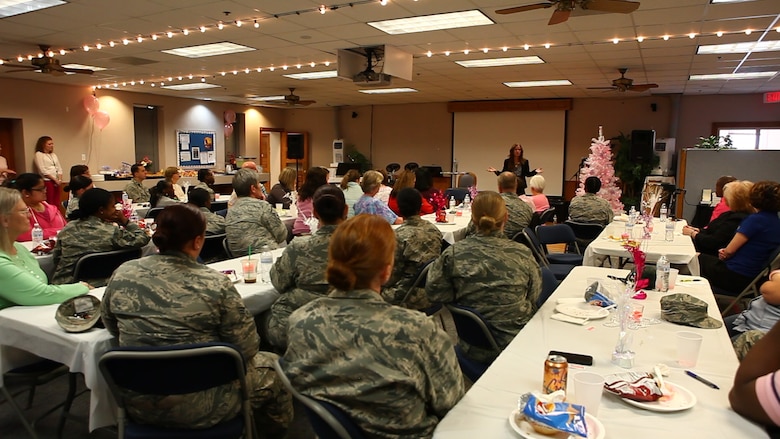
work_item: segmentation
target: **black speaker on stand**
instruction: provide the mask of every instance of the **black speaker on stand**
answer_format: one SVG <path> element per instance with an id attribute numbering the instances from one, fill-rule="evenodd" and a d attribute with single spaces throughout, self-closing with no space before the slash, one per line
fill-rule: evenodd
<path id="1" fill-rule="evenodd" d="M 288 133 L 287 138 L 287 153 L 286 155 L 288 160 L 294 159 L 296 162 L 296 192 L 298 189 L 298 184 L 299 160 L 304 157 L 304 138 L 303 134 L 292 133 Z"/>
<path id="2" fill-rule="evenodd" d="M 655 130 L 633 130 L 631 134 L 631 147 L 629 156 L 631 161 L 637 163 L 651 163 L 653 159 L 655 140 Z"/>

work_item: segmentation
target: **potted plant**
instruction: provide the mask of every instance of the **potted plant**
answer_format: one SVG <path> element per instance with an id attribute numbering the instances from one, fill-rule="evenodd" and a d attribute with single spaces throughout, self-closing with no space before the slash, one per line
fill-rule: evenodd
<path id="1" fill-rule="evenodd" d="M 733 149 L 733 142 L 730 135 L 724 136 L 712 135 L 707 137 L 699 137 L 699 142 L 693 147 L 703 149 Z"/>

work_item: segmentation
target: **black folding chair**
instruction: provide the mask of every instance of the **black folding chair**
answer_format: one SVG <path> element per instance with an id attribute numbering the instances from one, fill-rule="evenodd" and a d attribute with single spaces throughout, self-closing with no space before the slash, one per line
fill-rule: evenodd
<path id="1" fill-rule="evenodd" d="M 117 404 L 118 438 L 139 439 L 180 439 L 184 438 L 203 439 L 253 438 L 254 433 L 254 423 L 244 359 L 241 353 L 234 345 L 220 342 L 156 347 L 124 347 L 111 349 L 100 358 L 99 367 Z M 134 395 L 183 395 L 206 390 L 234 382 L 239 382 L 242 406 L 238 414 L 233 418 L 204 429 L 171 428 L 139 423 L 127 416 L 127 404 Z"/>
<path id="2" fill-rule="evenodd" d="M 122 249 L 88 254 L 81 257 L 76 263 L 73 274 L 74 280 L 79 281 L 85 281 L 110 278 L 115 270 L 124 263 L 130 260 L 140 258 L 142 254 L 142 248 L 128 248 Z"/>
<path id="3" fill-rule="evenodd" d="M 304 395 L 297 391 L 292 384 L 282 368 L 283 360 L 280 358 L 275 362 L 274 367 L 284 386 L 293 396 L 297 400 L 303 404 L 309 421 L 316 435 L 320 439 L 363 439 L 366 437 L 358 425 L 350 418 L 348 414 L 338 407 L 328 402 Z"/>
<path id="4" fill-rule="evenodd" d="M 200 256 L 204 263 L 209 263 L 216 262 L 228 259 L 228 256 L 222 244 L 226 237 L 225 233 L 221 234 L 211 235 L 206 235 L 204 242 L 202 250 L 201 248 Z"/>

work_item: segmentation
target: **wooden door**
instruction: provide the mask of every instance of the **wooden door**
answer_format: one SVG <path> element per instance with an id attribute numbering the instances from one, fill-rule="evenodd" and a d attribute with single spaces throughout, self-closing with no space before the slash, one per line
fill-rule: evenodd
<path id="1" fill-rule="evenodd" d="M 271 174 L 270 173 L 271 168 L 270 163 L 270 133 L 261 133 L 259 152 L 259 161 L 258 165 L 262 166 L 263 172 Z M 272 182 L 270 180 L 264 183 L 266 190 L 270 191 Z"/>
<path id="2" fill-rule="evenodd" d="M 2 150 L 0 154 L 1 155 L 6 158 L 9 168 L 19 173 L 25 172 L 26 166 L 19 167 L 15 159 L 13 127 L 13 120 L 0 118 L 0 143 Z"/>

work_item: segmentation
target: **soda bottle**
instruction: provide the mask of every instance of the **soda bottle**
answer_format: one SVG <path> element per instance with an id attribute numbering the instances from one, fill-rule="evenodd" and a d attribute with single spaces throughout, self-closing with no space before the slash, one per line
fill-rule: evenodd
<path id="1" fill-rule="evenodd" d="M 661 292 L 667 292 L 669 288 L 670 264 L 665 255 L 662 255 L 657 262 L 656 266 L 657 270 L 657 274 L 656 289 Z"/>
<path id="2" fill-rule="evenodd" d="M 273 264 L 273 257 L 269 245 L 264 245 L 261 250 L 260 260 L 260 264 L 262 279 L 263 282 L 270 282 L 270 271 Z"/>
<path id="3" fill-rule="evenodd" d="M 660 221 L 663 222 L 667 221 L 668 213 L 667 205 L 664 203 L 663 203 L 660 209 Z"/>
<path id="4" fill-rule="evenodd" d="M 42 244 L 44 240 L 44 234 L 43 230 L 40 225 L 36 222 L 33 227 L 31 232 L 33 249 L 34 248 Z"/>

